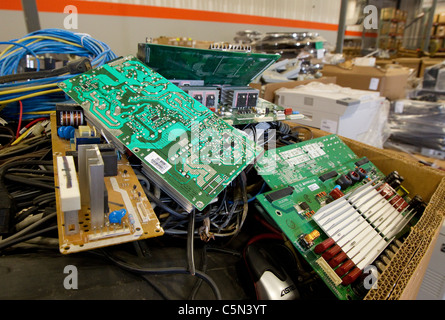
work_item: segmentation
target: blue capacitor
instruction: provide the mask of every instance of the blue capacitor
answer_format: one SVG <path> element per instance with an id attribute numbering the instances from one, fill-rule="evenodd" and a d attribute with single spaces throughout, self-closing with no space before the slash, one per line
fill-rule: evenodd
<path id="1" fill-rule="evenodd" d="M 58 128 L 57 132 L 59 137 L 68 140 L 74 138 L 75 132 L 75 128 L 72 126 L 62 126 Z"/>
<path id="2" fill-rule="evenodd" d="M 126 214 L 126 209 L 122 209 L 120 210 L 116 210 L 111 212 L 108 217 L 110 223 L 116 223 L 120 224 L 122 219 Z"/>

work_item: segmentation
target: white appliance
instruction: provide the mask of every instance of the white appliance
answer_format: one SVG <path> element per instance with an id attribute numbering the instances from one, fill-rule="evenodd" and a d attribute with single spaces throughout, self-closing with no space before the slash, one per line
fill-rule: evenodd
<path id="1" fill-rule="evenodd" d="M 325 131 L 355 140 L 364 142 L 364 136 L 369 134 L 370 130 L 375 130 L 375 126 L 378 121 L 380 116 L 381 108 L 386 99 L 380 96 L 380 92 L 358 90 L 349 88 L 345 88 L 334 84 L 326 84 L 315 82 L 291 89 L 283 88 L 279 89 L 275 92 L 276 96 L 275 104 L 283 107 L 290 108 L 303 114 L 306 118 L 299 120 L 292 121 L 300 124 L 318 128 Z M 387 112 L 383 119 L 387 120 Z"/>

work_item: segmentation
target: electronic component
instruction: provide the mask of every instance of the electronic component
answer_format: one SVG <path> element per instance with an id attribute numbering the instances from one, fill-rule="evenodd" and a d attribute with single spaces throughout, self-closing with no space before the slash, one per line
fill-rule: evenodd
<path id="1" fill-rule="evenodd" d="M 123 243 L 160 236 L 164 233 L 150 203 L 144 193 L 139 181 L 125 155 L 113 158 L 117 163 L 115 168 L 109 171 L 118 170 L 112 175 L 105 175 L 108 151 L 116 154 L 114 147 L 107 145 L 82 145 L 78 151 L 74 150 L 74 146 L 67 140 L 52 134 L 53 158 L 55 173 L 55 186 L 60 253 L 67 254 Z M 56 115 L 51 115 L 51 130 L 56 132 Z M 76 158 L 83 159 L 80 164 L 75 165 Z M 121 212 L 120 223 L 117 218 L 118 212 Z M 100 167 L 103 163 L 103 174 Z M 123 210 L 127 211 L 125 215 L 122 215 Z M 71 188 L 65 188 L 71 184 Z M 93 202 L 89 203 L 93 196 Z M 78 185 L 76 189 L 76 180 Z"/>
<path id="2" fill-rule="evenodd" d="M 416 214 L 416 201 L 410 206 L 411 201 L 406 196 L 408 192 L 400 194 L 387 183 L 397 180 L 400 176 L 395 172 L 386 176 L 366 158 L 358 158 L 337 136 L 331 135 L 267 151 L 264 156 L 265 161 L 256 165 L 257 170 L 272 190 L 256 197 L 266 213 L 278 226 L 325 283 L 339 299 L 358 299 L 362 297 L 355 288 L 366 267 L 373 263 L 386 249 Z M 271 202 L 270 195 L 278 200 Z"/>
<path id="3" fill-rule="evenodd" d="M 219 104 L 219 100 L 220 92 L 218 88 L 214 87 L 210 87 L 180 86 L 179 88 L 183 90 L 193 98 L 211 110 L 215 112 Z"/>
<path id="4" fill-rule="evenodd" d="M 109 144 L 101 144 L 97 145 L 101 155 L 104 165 L 104 177 L 115 176 L 118 174 L 118 157 L 116 149 L 113 145 Z M 72 156 L 76 165 L 78 162 L 78 151 L 66 151 L 66 155 Z"/>
<path id="5" fill-rule="evenodd" d="M 369 163 L 369 159 L 367 157 L 363 157 L 365 158 L 358 160 L 360 161 L 355 162 L 355 165 L 358 167 L 360 167 L 368 163 Z"/>
<path id="6" fill-rule="evenodd" d="M 203 87 L 204 85 L 204 81 L 202 80 L 183 80 L 173 79 L 169 79 L 170 82 L 175 85 L 181 88 L 192 87 Z"/>
<path id="7" fill-rule="evenodd" d="M 122 218 L 127 214 L 127 211 L 124 209 L 120 209 L 122 210 L 116 210 L 112 212 L 108 215 L 109 222 L 113 224 L 119 224 L 122 222 Z"/>
<path id="8" fill-rule="evenodd" d="M 311 247 L 314 243 L 315 240 L 319 237 L 320 237 L 320 234 L 318 230 L 314 230 L 309 233 L 300 235 L 299 240 L 300 242 L 306 249 Z"/>
<path id="9" fill-rule="evenodd" d="M 244 110 L 250 110 L 256 106 L 258 101 L 259 95 L 259 91 L 255 89 L 248 87 L 243 87 L 223 86 L 221 89 L 221 103 L 224 105 L 229 106 L 233 109 L 236 109 L 237 112 L 241 112 Z"/>
<path id="10" fill-rule="evenodd" d="M 154 71 L 160 74 L 169 80 L 184 79 L 203 80 L 205 86 L 214 85 L 245 86 L 249 84 L 275 62 L 281 56 L 273 54 L 266 54 L 203 49 L 163 45 L 148 43 L 139 43 L 137 57 Z"/>
<path id="11" fill-rule="evenodd" d="M 73 139 L 76 150 L 78 150 L 79 146 L 81 145 L 96 144 L 100 144 L 101 142 L 101 138 L 97 133 L 96 129 L 89 126 L 80 126 L 75 130 Z"/>
<path id="12" fill-rule="evenodd" d="M 326 192 L 324 191 L 323 191 L 319 193 L 315 196 L 315 198 L 320 205 L 320 206 L 324 206 L 327 202 L 328 200 L 328 196 Z"/>
<path id="13" fill-rule="evenodd" d="M 255 145 L 241 132 L 220 119 L 211 111 L 132 56 L 128 56 L 113 61 L 105 65 L 59 84 L 62 89 L 81 105 L 88 119 L 96 127 L 109 135 L 115 145 L 122 150 L 126 148 L 142 161 L 143 171 L 147 176 L 185 209 L 190 212 L 194 207 L 201 211 L 246 168 L 263 150 Z"/>
<path id="14" fill-rule="evenodd" d="M 81 208 L 81 201 L 80 190 L 73 158 L 69 156 L 60 156 L 56 157 L 59 183 L 58 181 L 60 200 L 60 208 L 64 215 L 65 227 L 65 231 L 67 235 L 76 234 L 79 232 L 79 226 L 78 213 Z"/>
<path id="15" fill-rule="evenodd" d="M 328 194 L 335 200 L 336 200 L 344 196 L 345 194 L 340 190 L 342 189 L 335 187 L 337 188 L 335 188 Z"/>
<path id="16" fill-rule="evenodd" d="M 323 182 L 324 182 L 337 176 L 338 176 L 338 173 L 336 171 L 333 171 L 326 173 L 320 176 L 319 179 Z"/>
<path id="17" fill-rule="evenodd" d="M 346 174 L 342 174 L 335 182 L 342 190 L 346 189 L 353 184 L 353 182 L 350 177 Z"/>
<path id="18" fill-rule="evenodd" d="M 248 85 L 278 59 L 279 55 L 268 55 L 253 53 L 200 49 L 144 43 L 139 45 L 138 57 L 149 67 L 171 81 L 198 101 L 208 107 L 222 119 L 232 125 L 243 125 L 253 123 L 304 119 L 303 115 L 289 108 L 287 109 L 269 102 L 259 97 L 259 90 L 253 88 Z M 190 80 L 176 80 L 178 79 L 192 79 Z"/>
<path id="19" fill-rule="evenodd" d="M 83 111 L 81 107 L 77 103 L 73 102 L 66 102 L 64 103 L 60 103 L 56 104 L 56 112 L 57 126 L 70 126 L 77 127 L 81 125 L 85 125 L 86 121 L 85 120 Z"/>
<path id="20" fill-rule="evenodd" d="M 389 244 L 395 236 L 410 220 L 413 216 L 415 212 L 398 201 L 394 202 L 386 200 L 387 194 L 384 189 L 379 189 L 379 185 L 371 182 L 366 185 L 349 194 L 347 199 L 343 198 L 335 201 L 319 210 L 312 218 L 335 243 L 340 246 L 344 254 L 340 257 L 344 258 L 349 257 L 359 269 L 363 270 L 367 266 L 373 262 L 376 258 Z M 337 259 L 334 262 L 334 268 L 345 259 Z M 394 195 L 388 199 L 391 200 L 398 195 Z"/>
<path id="21" fill-rule="evenodd" d="M 57 129 L 57 133 L 59 137 L 68 140 L 74 138 L 75 134 L 75 128 L 72 126 L 61 126 Z"/>
<path id="22" fill-rule="evenodd" d="M 323 186 L 332 185 L 334 177 L 345 175 L 357 169 L 357 165 L 360 161 L 350 148 L 345 145 L 337 135 L 329 135 L 323 137 L 280 148 L 269 150 L 265 154 L 256 164 L 256 169 L 271 188 L 282 188 L 293 184 L 305 178 L 312 176 L 316 176 L 312 183 L 308 184 L 308 188 L 318 190 Z M 374 166 L 369 164 L 369 160 L 363 163 L 363 168 L 368 176 L 373 177 L 371 170 Z M 341 163 L 346 165 L 348 169 L 337 170 Z M 327 190 L 328 194 L 332 189 Z"/>
<path id="23" fill-rule="evenodd" d="M 90 209 L 91 223 L 93 229 L 103 228 L 105 219 L 104 200 L 104 164 L 99 150 L 97 145 L 80 145 L 78 149 L 79 154 L 78 161 L 79 183 L 83 193 L 81 199 L 83 205 L 87 205 Z"/>
<path id="24" fill-rule="evenodd" d="M 272 192 L 267 195 L 266 198 L 269 202 L 273 202 L 277 200 L 281 199 L 290 195 L 294 192 L 294 188 L 290 187 L 283 189 Z"/>

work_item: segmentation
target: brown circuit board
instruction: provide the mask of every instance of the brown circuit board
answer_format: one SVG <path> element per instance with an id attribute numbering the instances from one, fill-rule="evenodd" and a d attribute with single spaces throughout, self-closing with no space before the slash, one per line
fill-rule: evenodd
<path id="1" fill-rule="evenodd" d="M 108 200 L 109 212 L 125 209 L 128 213 L 122 218 L 121 223 L 106 223 L 100 228 L 91 228 L 90 208 L 83 204 L 78 212 L 78 221 L 79 225 L 77 234 L 69 234 L 65 225 L 65 216 L 61 209 L 61 205 L 57 164 L 57 158 L 65 156 L 68 151 L 73 150 L 70 141 L 58 137 L 56 120 L 55 115 L 51 115 L 51 121 L 54 173 L 59 241 L 59 249 L 62 254 L 67 254 L 140 240 L 162 236 L 164 232 L 150 202 L 148 200 L 139 181 L 126 156 L 122 154 L 118 161 L 118 172 L 117 176 L 104 177 L 105 187 L 108 193 Z"/>

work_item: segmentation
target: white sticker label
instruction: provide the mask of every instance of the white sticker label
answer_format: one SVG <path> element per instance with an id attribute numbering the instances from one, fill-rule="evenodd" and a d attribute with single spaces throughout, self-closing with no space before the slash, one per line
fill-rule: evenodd
<path id="1" fill-rule="evenodd" d="M 162 158 L 153 151 L 143 159 L 149 163 L 162 174 L 165 174 L 172 166 L 169 164 Z"/>
<path id="2" fill-rule="evenodd" d="M 403 113 L 404 107 L 404 102 L 402 101 L 397 101 L 395 104 L 395 113 Z"/>
<path id="3" fill-rule="evenodd" d="M 320 187 L 315 183 L 308 186 L 308 187 L 310 191 L 314 191 L 319 189 Z"/>
<path id="4" fill-rule="evenodd" d="M 322 119 L 321 124 L 321 130 L 326 131 L 332 133 L 337 133 L 337 130 L 338 122 L 326 119 Z"/>
<path id="5" fill-rule="evenodd" d="M 380 80 L 377 78 L 371 78 L 369 89 L 370 90 L 374 90 L 374 91 L 378 90 L 379 82 Z"/>

